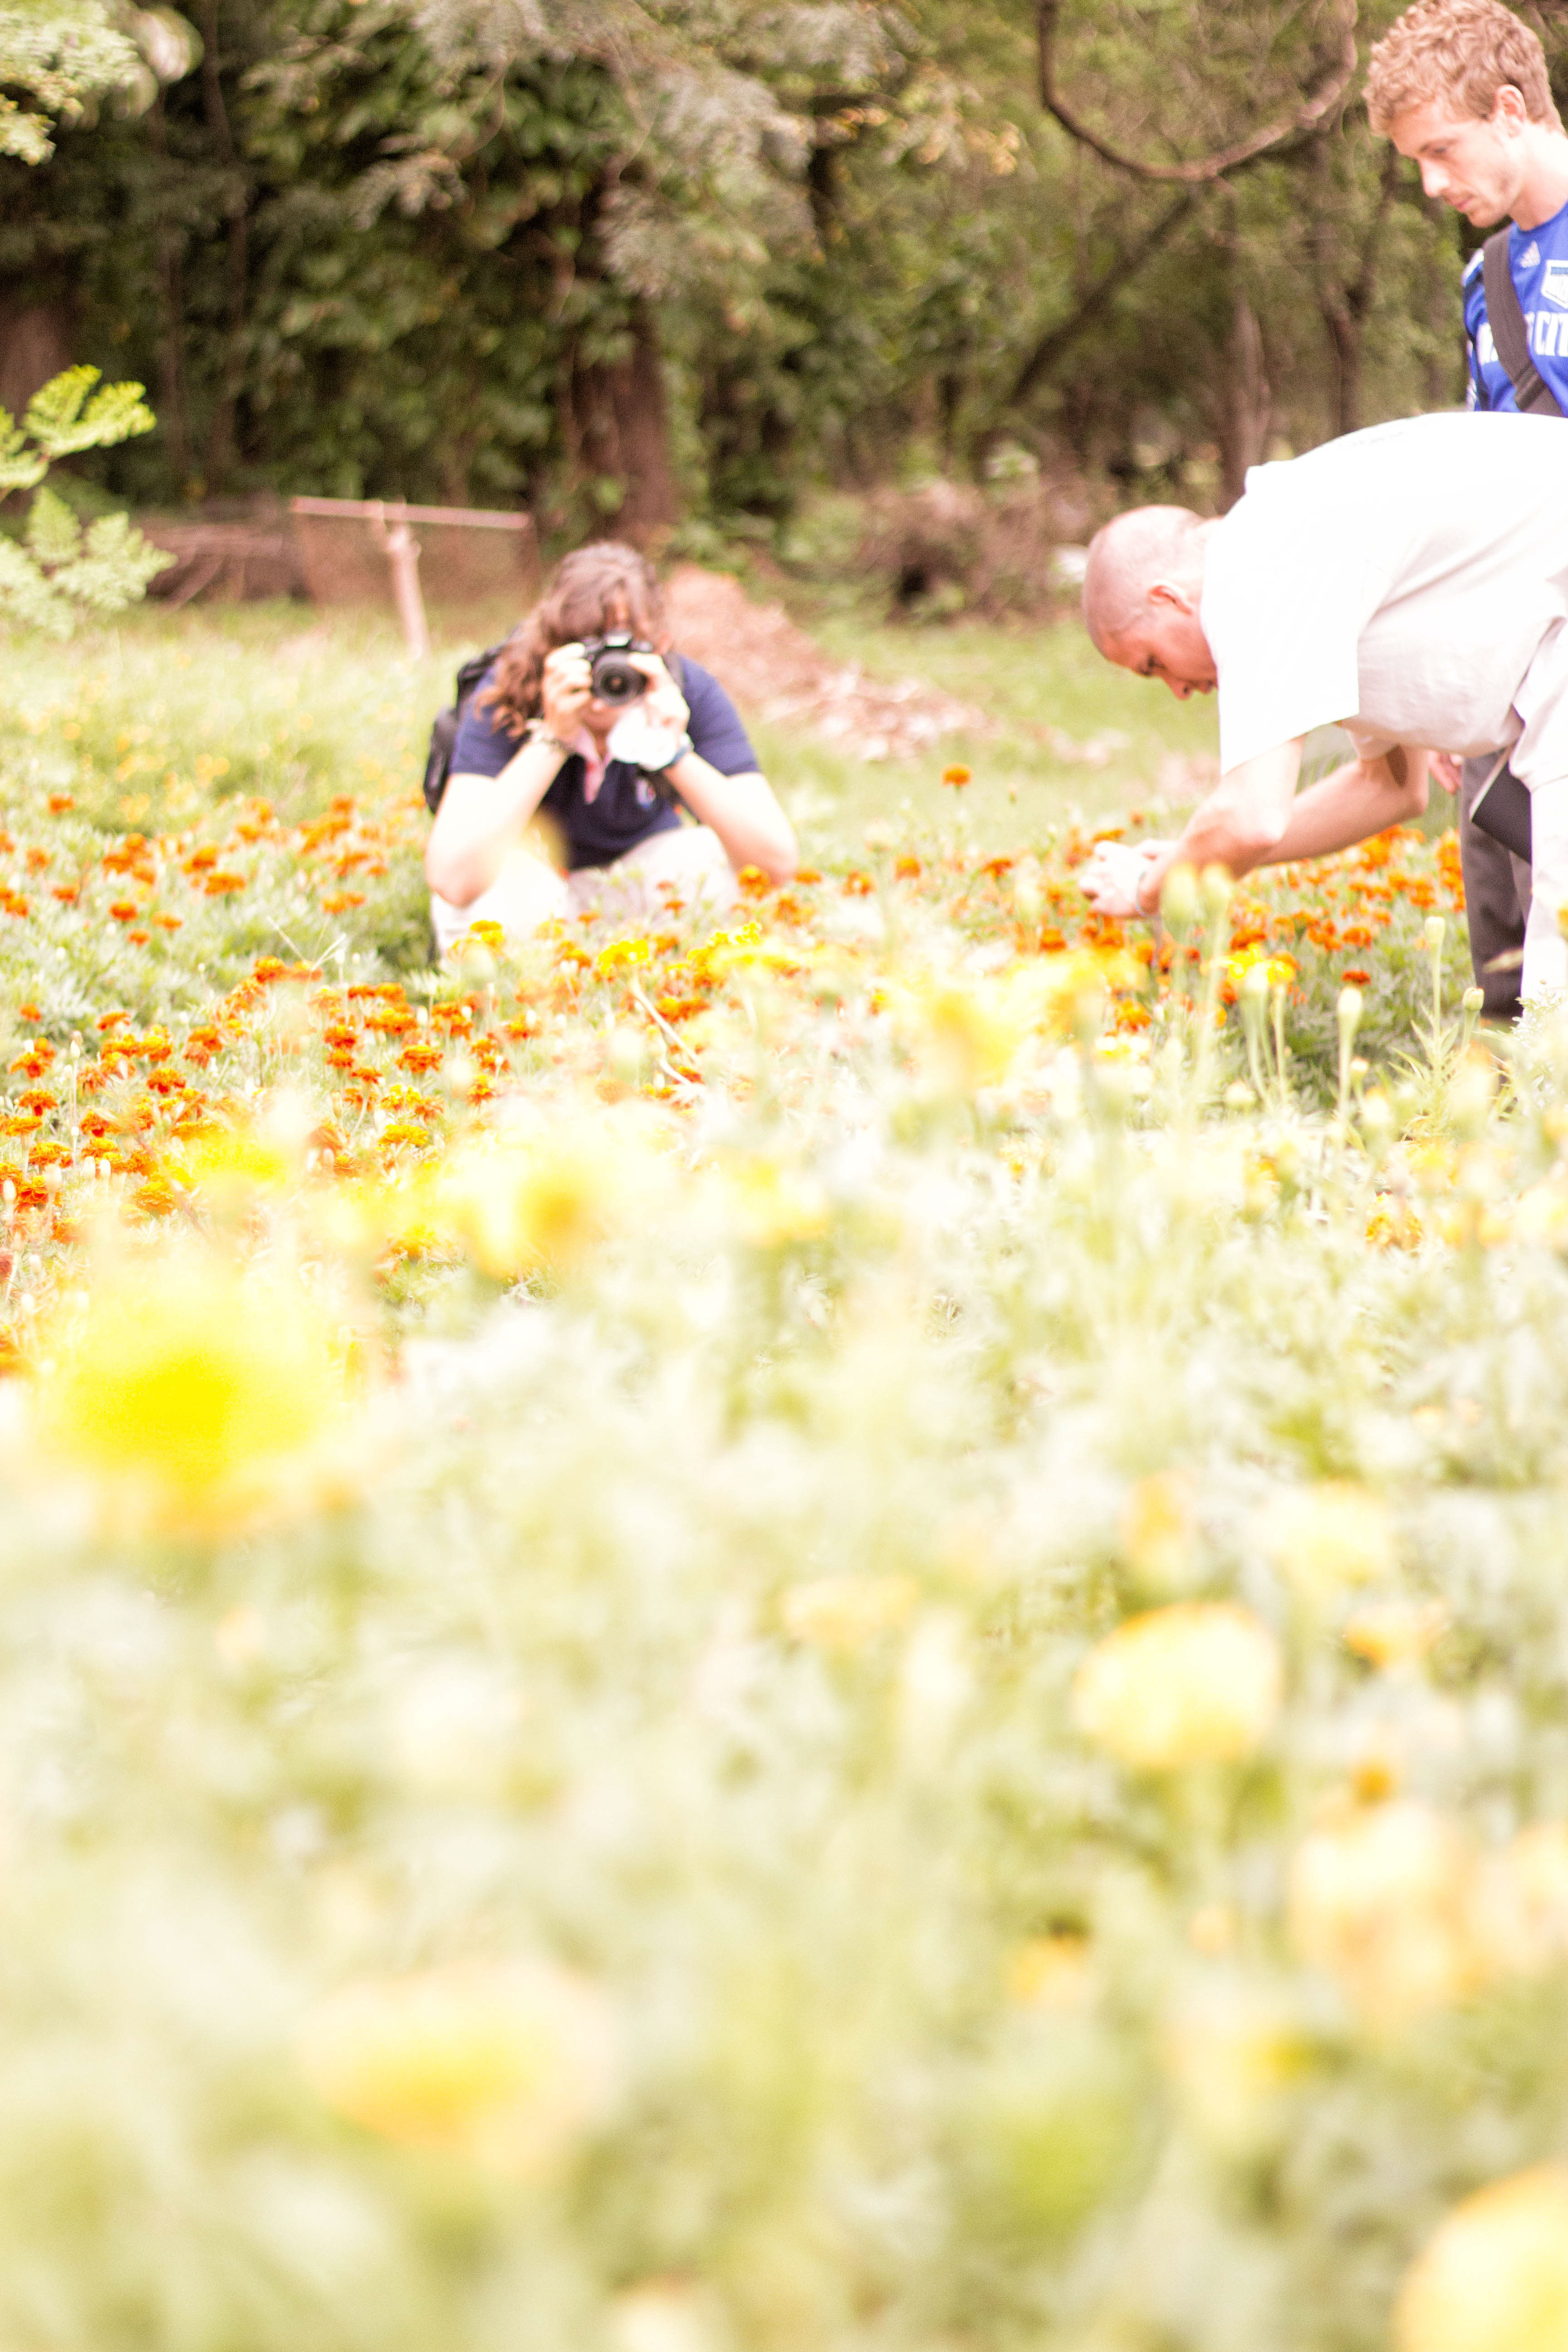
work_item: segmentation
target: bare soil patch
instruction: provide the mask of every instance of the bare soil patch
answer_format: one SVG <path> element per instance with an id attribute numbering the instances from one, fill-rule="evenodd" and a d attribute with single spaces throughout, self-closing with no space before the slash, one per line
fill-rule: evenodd
<path id="1" fill-rule="evenodd" d="M 673 569 L 664 584 L 677 646 L 700 664 L 715 671 L 741 706 L 771 721 L 807 727 L 862 759 L 876 761 L 917 756 L 945 735 L 994 733 L 994 724 L 984 712 L 919 679 L 874 679 L 858 665 L 836 665 L 779 604 L 753 602 L 734 576 L 685 563 Z"/>

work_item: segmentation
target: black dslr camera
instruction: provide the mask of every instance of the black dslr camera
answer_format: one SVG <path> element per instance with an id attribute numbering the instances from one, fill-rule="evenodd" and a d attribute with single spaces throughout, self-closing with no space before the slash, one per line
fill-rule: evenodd
<path id="1" fill-rule="evenodd" d="M 650 644 L 632 636 L 628 632 L 617 632 L 583 640 L 583 650 L 591 666 L 593 695 L 597 701 L 614 707 L 626 707 L 644 696 L 650 681 L 627 656 L 650 654 L 656 650 Z"/>

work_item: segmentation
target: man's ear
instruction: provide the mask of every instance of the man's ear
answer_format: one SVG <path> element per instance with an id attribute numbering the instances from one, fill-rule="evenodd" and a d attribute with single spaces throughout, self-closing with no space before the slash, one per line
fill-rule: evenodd
<path id="1" fill-rule="evenodd" d="M 1527 127 L 1530 120 L 1527 103 L 1521 92 L 1516 85 L 1503 84 L 1498 90 L 1489 120 L 1492 125 L 1511 135 Z"/>
<path id="2" fill-rule="evenodd" d="M 1161 605 L 1173 608 L 1189 614 L 1195 609 L 1191 597 L 1174 583 L 1158 580 L 1149 589 L 1147 601 L 1151 606 Z"/>

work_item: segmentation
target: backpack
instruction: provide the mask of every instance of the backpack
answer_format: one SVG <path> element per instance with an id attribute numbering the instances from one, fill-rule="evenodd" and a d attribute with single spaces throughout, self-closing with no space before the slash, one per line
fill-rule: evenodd
<path id="1" fill-rule="evenodd" d="M 454 704 L 438 713 L 432 725 L 423 784 L 424 799 L 433 816 L 439 808 L 450 772 L 453 752 L 463 717 L 471 699 L 510 638 L 468 658 L 456 672 Z M 684 670 L 679 655 L 671 650 L 663 658 L 677 687 L 684 692 Z"/>
<path id="2" fill-rule="evenodd" d="M 438 810 L 448 780 L 456 740 L 467 708 L 507 640 L 469 657 L 458 669 L 455 679 L 454 704 L 438 713 L 432 725 L 423 784 L 424 798 L 432 815 Z"/>

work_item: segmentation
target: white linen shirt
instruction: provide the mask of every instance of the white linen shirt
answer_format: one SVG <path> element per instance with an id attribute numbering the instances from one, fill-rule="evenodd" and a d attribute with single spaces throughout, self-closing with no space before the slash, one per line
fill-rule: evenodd
<path id="1" fill-rule="evenodd" d="M 1406 419 L 1348 436 L 1293 460 L 1252 468 L 1242 499 L 1208 534 L 1200 620 L 1216 667 L 1222 772 L 1328 722 L 1345 725 L 1363 757 L 1402 743 L 1468 756 L 1510 746 L 1513 771 L 1531 789 L 1568 779 L 1568 436 L 1542 416 L 1456 413 Z"/>

